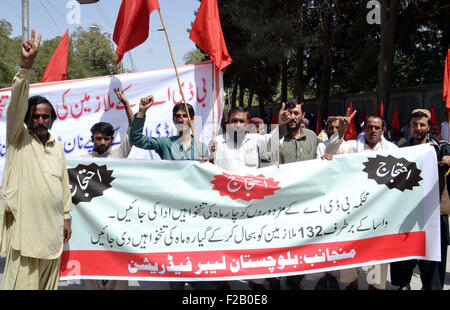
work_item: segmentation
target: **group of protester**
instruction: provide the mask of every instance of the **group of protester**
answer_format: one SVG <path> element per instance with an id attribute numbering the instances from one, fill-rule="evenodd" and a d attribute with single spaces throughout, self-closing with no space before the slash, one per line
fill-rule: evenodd
<path id="1" fill-rule="evenodd" d="M 151 95 L 140 100 L 138 112 L 133 115 L 129 102 L 120 89 L 113 89 L 124 106 L 130 127 L 119 147 L 110 150 L 114 137 L 114 129 L 111 124 L 103 122 L 95 124 L 91 129 L 94 150 L 87 156 L 99 157 L 127 158 L 133 146 L 154 151 L 164 160 L 195 160 L 203 162 L 209 161 L 228 171 L 242 173 L 272 163 L 277 165 L 300 161 L 319 159 L 332 160 L 333 155 L 369 151 L 389 150 L 411 145 L 430 143 L 435 149 L 439 164 L 439 180 L 441 199 L 441 262 L 411 260 L 391 264 L 391 283 L 402 288 L 408 288 L 414 267 L 419 266 L 423 288 L 435 290 L 443 289 L 445 275 L 447 247 L 449 243 L 448 221 L 449 201 L 446 183 L 446 175 L 450 162 L 450 147 L 448 143 L 430 135 L 431 116 L 429 111 L 422 109 L 412 111 L 409 124 L 411 138 L 400 140 L 397 145 L 384 139 L 385 123 L 379 116 L 369 115 L 357 140 L 345 141 L 344 136 L 350 123 L 356 112 L 329 119 L 323 132 L 318 135 L 305 127 L 303 103 L 293 98 L 281 106 L 278 116 L 280 128 L 269 133 L 247 130 L 252 120 L 249 113 L 242 108 L 234 108 L 228 113 L 229 131 L 214 138 L 208 145 L 197 141 L 191 133 L 195 112 L 191 105 L 183 103 L 175 105 L 173 109 L 173 118 L 178 134 L 171 137 L 149 137 L 143 134 L 146 116 L 155 99 Z M 41 36 L 32 31 L 31 39 L 23 43 L 21 66 L 13 81 L 11 100 L 7 113 L 7 151 L 1 192 L 0 217 L 0 252 L 7 255 L 1 289 L 57 289 L 61 255 L 63 246 L 70 238 L 72 230 L 70 221 L 71 201 L 65 154 L 61 145 L 48 132 L 57 116 L 52 105 L 46 98 L 38 96 L 28 98 L 31 69 L 38 52 Z M 352 268 L 330 273 L 324 273 L 316 285 L 316 289 L 340 289 L 339 281 L 346 289 L 358 289 L 359 268 Z M 128 281 L 89 280 L 85 282 L 87 289 L 127 289 Z M 212 284 L 218 289 L 229 289 L 228 282 L 191 282 L 193 289 L 204 289 Z M 385 264 L 378 267 L 381 271 L 381 282 L 368 284 L 370 289 L 385 289 L 388 268 Z M 286 278 L 286 284 L 291 289 L 301 289 L 302 276 L 291 276 Z M 264 279 L 252 279 L 248 284 L 254 289 L 264 289 Z M 269 278 L 270 289 L 281 289 L 281 278 Z M 169 282 L 171 289 L 184 289 L 185 282 Z M 266 152 L 274 143 L 279 147 L 277 154 Z M 254 120 L 256 125 L 261 125 L 261 120 Z"/>

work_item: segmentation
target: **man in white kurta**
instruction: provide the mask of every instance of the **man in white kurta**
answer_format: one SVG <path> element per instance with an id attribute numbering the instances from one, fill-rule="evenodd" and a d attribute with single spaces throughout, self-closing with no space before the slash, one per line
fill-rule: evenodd
<path id="1" fill-rule="evenodd" d="M 385 128 L 385 123 L 380 117 L 373 115 L 368 116 L 365 122 L 364 129 L 364 133 L 360 134 L 356 140 L 345 141 L 344 139 L 345 133 L 351 120 L 354 116 L 356 112 L 355 110 L 352 115 L 340 118 L 338 131 L 333 134 L 330 139 L 325 152 L 333 155 L 372 151 L 391 150 L 399 148 L 396 145 L 386 140 L 383 136 Z M 369 285 L 369 289 L 386 289 L 387 269 L 388 264 L 382 264 L 375 266 L 370 266 L 369 271 L 373 270 L 380 273 L 380 282 L 377 283 L 368 278 Z M 349 289 L 357 289 L 358 277 L 360 268 L 350 268 L 341 270 L 340 275 L 340 281 L 343 283 L 350 283 Z"/>
<path id="2" fill-rule="evenodd" d="M 53 109 L 49 102 L 31 106 L 28 119 L 24 119 L 29 108 L 28 98 L 31 67 L 37 54 L 41 36 L 36 41 L 33 32 L 31 40 L 24 42 L 22 49 L 22 61 L 21 66 L 13 81 L 11 100 L 7 112 L 7 148 L 2 185 L 0 212 L 0 222 L 1 228 L 0 247 L 2 255 L 6 254 L 6 262 L 1 289 L 57 289 L 63 242 L 67 242 L 71 235 L 70 224 L 71 197 L 64 149 L 47 131 L 56 117 L 53 110 L 51 122 L 48 114 L 37 114 L 38 106 L 45 108 L 49 111 Z M 29 126 L 43 120 L 47 122 L 45 126 Z M 46 139 L 42 139 L 44 131 Z"/>

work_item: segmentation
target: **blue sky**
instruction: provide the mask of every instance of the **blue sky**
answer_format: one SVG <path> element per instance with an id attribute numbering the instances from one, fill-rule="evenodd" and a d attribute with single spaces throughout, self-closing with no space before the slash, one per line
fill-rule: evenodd
<path id="1" fill-rule="evenodd" d="M 113 33 L 115 21 L 121 4 L 121 0 L 101 0 L 96 4 L 81 5 L 81 23 L 69 25 L 66 18 L 71 9 L 66 7 L 69 0 L 29 0 L 30 12 L 30 29 L 35 29 L 43 35 L 43 40 L 50 39 L 58 35 L 62 36 L 67 28 L 71 34 L 79 25 L 88 30 L 89 25 L 98 24 L 104 32 Z M 169 37 L 176 64 L 183 65 L 183 56 L 189 51 L 196 47 L 190 39 L 187 30 L 195 18 L 194 13 L 201 3 L 197 0 L 159 0 L 161 11 Z M 164 32 L 156 30 L 162 27 L 158 12 L 154 11 L 150 16 L 150 31 L 149 38 L 141 45 L 131 51 L 135 71 L 142 71 L 169 67 L 173 66 Z M 0 0 L 0 19 L 5 19 L 12 24 L 14 31 L 12 36 L 22 36 L 22 25 L 21 0 Z M 124 58 L 124 65 L 131 69 L 130 55 L 126 54 Z"/>

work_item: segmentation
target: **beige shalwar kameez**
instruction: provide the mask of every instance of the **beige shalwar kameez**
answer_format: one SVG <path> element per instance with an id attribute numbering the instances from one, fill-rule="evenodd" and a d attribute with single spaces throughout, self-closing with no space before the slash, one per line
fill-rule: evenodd
<path id="1" fill-rule="evenodd" d="M 54 139 L 51 135 L 45 145 L 25 125 L 24 120 L 28 105 L 30 70 L 21 68 L 14 78 L 11 99 L 7 113 L 7 147 L 1 193 L 2 199 L 0 206 L 0 253 L 7 256 L 1 289 L 57 289 L 64 234 L 64 219 L 70 219 L 71 199 L 65 154 L 61 144 Z"/>

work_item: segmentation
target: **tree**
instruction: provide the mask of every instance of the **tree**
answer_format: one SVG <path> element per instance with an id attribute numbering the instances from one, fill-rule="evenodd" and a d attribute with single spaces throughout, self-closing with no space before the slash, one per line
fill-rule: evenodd
<path id="1" fill-rule="evenodd" d="M 100 76 L 117 74 L 126 71 L 120 66 L 114 66 L 116 58 L 113 44 L 111 40 L 111 34 L 104 32 L 102 34 L 100 26 L 95 25 L 91 25 L 88 32 L 81 27 L 78 27 L 76 31 L 70 36 L 74 50 L 74 56 L 78 57 L 85 65 L 90 73 L 96 76 Z"/>
<path id="2" fill-rule="evenodd" d="M 116 57 L 110 34 L 105 32 L 101 32 L 99 27 L 92 24 L 88 31 L 80 27 L 71 35 L 69 41 L 69 54 L 68 79 L 77 79 L 89 77 L 111 75 L 128 71 L 121 66 L 115 66 Z M 10 86 L 20 61 L 21 37 L 10 38 L 13 31 L 11 24 L 2 18 L 0 21 L 0 88 L 6 87 Z M 34 64 L 31 79 L 31 83 L 39 83 L 48 63 L 61 39 L 61 35 L 57 37 L 41 42 L 38 56 Z"/>

